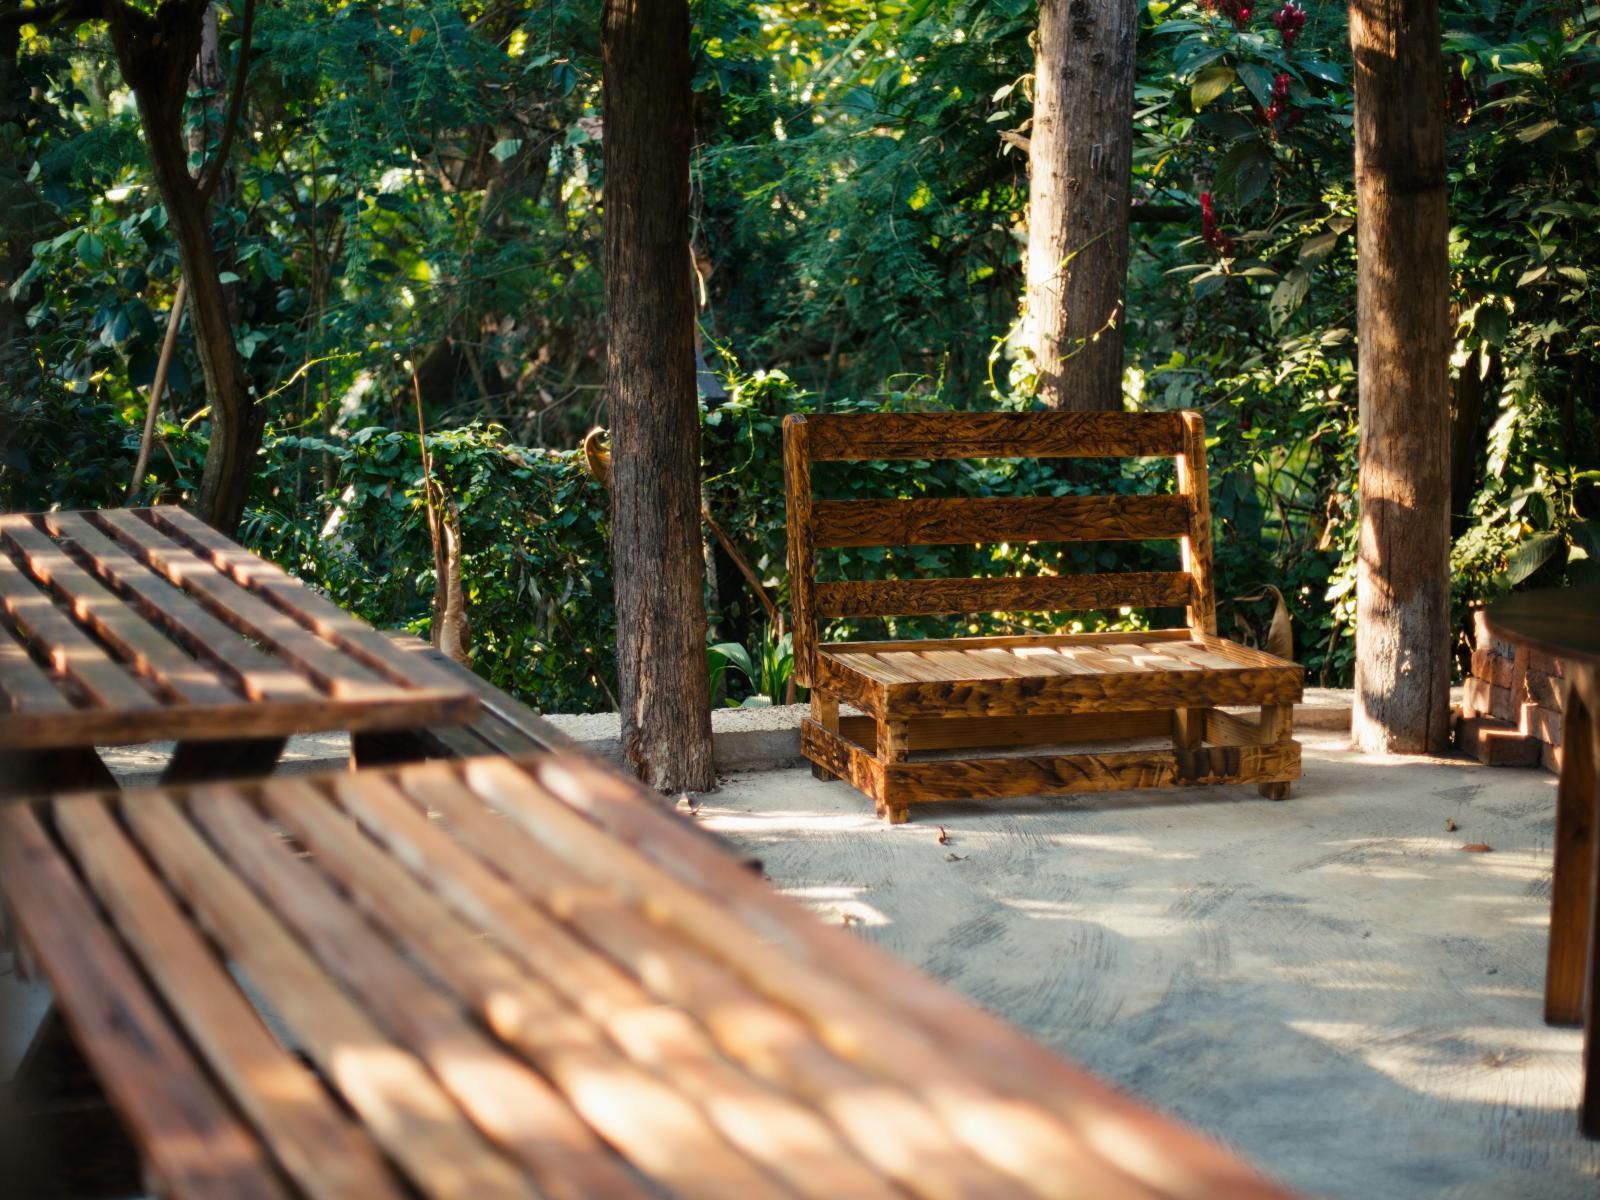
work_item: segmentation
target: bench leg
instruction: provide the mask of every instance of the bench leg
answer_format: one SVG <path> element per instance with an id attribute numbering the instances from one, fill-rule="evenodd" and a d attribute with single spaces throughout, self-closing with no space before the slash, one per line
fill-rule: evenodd
<path id="1" fill-rule="evenodd" d="M 876 728 L 876 757 L 884 765 L 906 761 L 909 753 L 909 722 L 879 717 Z M 885 778 L 882 795 L 875 797 L 878 817 L 887 819 L 891 825 L 909 822 L 909 807 L 903 804 L 895 805 L 888 795 L 888 782 Z"/>
<path id="2" fill-rule="evenodd" d="M 1202 747 L 1206 710 L 1199 708 L 1180 708 L 1172 711 L 1172 728 L 1171 735 L 1175 748 L 1185 750 L 1196 750 Z"/>
<path id="3" fill-rule="evenodd" d="M 162 784 L 184 784 L 252 778 L 271 774 L 286 743 L 286 738 L 260 738 L 254 739 L 189 742 L 179 742 L 161 778 Z"/>
<path id="4" fill-rule="evenodd" d="M 1293 733 L 1293 705 L 1262 705 L 1259 720 L 1262 745 L 1291 742 Z M 1259 782 L 1258 793 L 1268 799 L 1278 801 L 1287 799 L 1291 791 L 1291 783 L 1287 781 Z"/>
<path id="5" fill-rule="evenodd" d="M 1556 1025 L 1580 1024 L 1583 1020 L 1584 976 L 1590 938 L 1593 862 L 1595 850 L 1596 770 L 1587 737 L 1567 735 L 1558 786 L 1554 843 L 1552 897 L 1544 1008 L 1545 1023 Z M 1570 690 L 1563 728 L 1576 733 L 1588 729 L 1589 715 L 1583 699 L 1574 688 Z"/>
<path id="6" fill-rule="evenodd" d="M 810 695 L 811 718 L 818 724 L 833 734 L 839 733 L 839 703 L 837 697 L 825 695 L 818 688 L 812 688 Z M 826 782 L 835 780 L 839 777 L 814 762 L 811 770 L 816 779 Z"/>

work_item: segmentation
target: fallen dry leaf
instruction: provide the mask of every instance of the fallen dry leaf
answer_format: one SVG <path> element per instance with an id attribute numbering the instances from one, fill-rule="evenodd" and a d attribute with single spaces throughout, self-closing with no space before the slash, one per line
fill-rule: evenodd
<path id="1" fill-rule="evenodd" d="M 1454 820 L 1451 818 L 1447 818 L 1445 824 L 1446 831 L 1455 831 L 1458 827 Z"/>
<path id="2" fill-rule="evenodd" d="M 1475 843 L 1464 844 L 1460 847 L 1461 851 L 1469 853 L 1487 853 L 1492 851 L 1492 847 L 1486 843 L 1479 842 Z"/>
<path id="3" fill-rule="evenodd" d="M 952 852 L 946 854 L 945 858 L 947 862 L 952 862 L 965 861 L 968 856 L 959 855 Z"/>
<path id="4" fill-rule="evenodd" d="M 950 839 L 943 826 L 938 826 L 938 843 L 942 845 L 950 845 Z"/>

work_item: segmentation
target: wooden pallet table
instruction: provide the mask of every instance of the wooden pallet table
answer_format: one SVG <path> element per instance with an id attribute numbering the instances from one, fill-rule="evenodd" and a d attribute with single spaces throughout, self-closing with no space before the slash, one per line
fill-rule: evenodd
<path id="1" fill-rule="evenodd" d="M 172 779 L 265 773 L 290 734 L 322 730 L 373 730 L 468 722 L 479 708 L 476 693 L 436 665 L 398 650 L 381 634 L 179 508 L 0 515 L 0 754 L 6 769 L 0 788 L 12 792 L 105 783 L 107 778 L 91 747 L 173 739 L 180 744 L 170 769 Z"/>
<path id="2" fill-rule="evenodd" d="M 1590 1138 L 1600 1138 L 1600 836 L 1600 618 L 1600 585 L 1519 593 L 1487 607 L 1486 626 L 1498 638 L 1560 658 L 1566 671 L 1564 747 L 1558 786 L 1544 1016 L 1547 1024 L 1583 1026 L 1582 1079 L 1578 1112 L 1580 1129 Z"/>
<path id="3" fill-rule="evenodd" d="M 1066 1197 L 1246 1200 L 1286 1194 L 1213 1144 L 1140 1106 L 840 928 L 827 927 L 700 838 L 638 786 L 578 755 L 548 754 L 122 793 L 76 795 L 0 805 L 0 888 L 86 1055 L 115 1101 L 162 1197 L 628 1197 Z"/>
<path id="4" fill-rule="evenodd" d="M 903 822 L 914 803 L 1249 781 L 1272 799 L 1284 799 L 1300 773 L 1300 746 L 1292 738 L 1293 707 L 1303 693 L 1303 670 L 1295 664 L 1218 637 L 1211 563 L 1211 526 L 1201 417 L 1193 412 L 896 414 L 789 416 L 784 425 L 790 566 L 797 678 L 812 690 L 812 717 L 802 725 L 802 749 L 823 777 L 843 778 L 875 800 L 880 817 Z M 1175 461 L 1173 494 L 831 500 L 813 497 L 812 464 L 878 459 L 1165 457 Z M 819 550 L 1011 542 L 1136 542 L 1177 541 L 1182 570 L 1022 577 L 818 580 Z M 1187 628 L 1152 632 L 877 642 L 821 643 L 823 622 L 841 618 L 1120 608 L 1184 607 Z M 1069 752 L 1060 745 L 1153 738 L 1171 746 Z M 960 757 L 926 755 L 954 749 L 989 751 Z M 1238 706 L 1258 708 L 1255 718 L 1224 711 Z M 841 701 L 866 715 L 840 717 Z"/>

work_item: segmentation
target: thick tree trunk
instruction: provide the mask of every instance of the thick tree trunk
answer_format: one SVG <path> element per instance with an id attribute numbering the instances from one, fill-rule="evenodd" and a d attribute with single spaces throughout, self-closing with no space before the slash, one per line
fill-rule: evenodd
<path id="1" fill-rule="evenodd" d="M 204 375 L 211 412 L 211 431 L 196 512 L 219 531 L 232 534 L 242 515 L 252 481 L 254 458 L 260 443 L 265 414 L 252 396 L 237 348 L 206 214 L 206 201 L 188 170 L 182 113 L 191 71 L 199 51 L 205 4 L 168 1 L 152 17 L 124 7 L 112 10 L 109 23 L 123 76 L 134 91 L 157 185 L 167 212 L 188 288 L 191 322 Z"/>
<path id="2" fill-rule="evenodd" d="M 631 766 L 647 782 L 664 791 L 707 790 L 714 786 L 699 511 L 699 443 L 689 262 L 690 57 L 688 0 L 606 0 L 603 14 L 604 198 L 609 397 L 612 447 L 612 533 L 623 750 Z"/>
<path id="3" fill-rule="evenodd" d="M 1368 751 L 1417 752 L 1441 750 L 1447 745 L 1451 652 L 1449 597 L 1450 398 L 1447 245 L 1448 224 L 1443 131 L 1440 0 L 1353 0 L 1349 9 L 1354 71 L 1359 273 L 1360 535 L 1357 590 L 1355 741 Z"/>
<path id="4" fill-rule="evenodd" d="M 1038 397 L 1052 409 L 1121 409 L 1126 278 L 1128 262 L 1133 96 L 1137 10 L 1135 0 L 1041 0 L 1030 147 L 1030 201 L 1023 347 L 1038 371 Z"/>

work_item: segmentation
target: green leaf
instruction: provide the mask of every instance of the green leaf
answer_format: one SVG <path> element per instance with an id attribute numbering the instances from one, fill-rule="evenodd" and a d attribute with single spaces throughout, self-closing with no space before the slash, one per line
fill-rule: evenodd
<path id="1" fill-rule="evenodd" d="M 498 162 L 504 162 L 513 157 L 522 149 L 523 141 L 519 138 L 507 138 L 499 141 L 492 147 L 490 153 Z"/>
<path id="2" fill-rule="evenodd" d="M 106 250 L 104 241 L 97 235 L 90 232 L 85 232 L 76 240 L 76 253 L 81 262 L 91 269 L 98 270 L 104 266 Z"/>
<path id="3" fill-rule="evenodd" d="M 1338 85 L 1344 83 L 1344 73 L 1341 67 L 1336 64 L 1319 60 L 1301 60 L 1298 64 L 1301 70 L 1307 74 L 1327 82 Z"/>
<path id="4" fill-rule="evenodd" d="M 1329 254 L 1336 244 L 1340 235 L 1338 231 L 1329 231 L 1309 238 L 1300 245 L 1298 259 L 1303 262 L 1319 262 Z"/>
<path id="5" fill-rule="evenodd" d="M 1540 266 L 1524 271 L 1518 280 L 1517 287 L 1528 286 L 1537 282 L 1547 274 L 1549 269 L 1547 266 Z"/>
<path id="6" fill-rule="evenodd" d="M 1239 75 L 1255 100 L 1264 108 L 1270 105 L 1272 97 L 1273 81 L 1273 73 L 1258 64 L 1244 64 L 1239 69 Z"/>
<path id="7" fill-rule="evenodd" d="M 1278 332 L 1291 314 L 1299 308 L 1308 294 L 1311 280 L 1310 270 L 1304 268 L 1296 268 L 1288 273 L 1277 286 L 1269 302 L 1269 313 L 1272 331 Z"/>
<path id="8" fill-rule="evenodd" d="M 1564 543 L 1560 535 L 1554 532 L 1547 531 L 1538 533 L 1518 544 L 1508 556 L 1506 568 L 1499 578 L 1504 586 L 1515 586 L 1530 577 L 1551 558 Z"/>
<path id="9" fill-rule="evenodd" d="M 1496 346 L 1502 346 L 1509 334 L 1510 326 L 1509 317 L 1503 308 L 1484 304 L 1478 308 L 1474 321 L 1474 330 L 1487 342 Z"/>
<path id="10" fill-rule="evenodd" d="M 1248 203 L 1263 192 L 1270 181 L 1273 160 L 1269 150 L 1257 139 L 1235 144 L 1219 164 L 1214 183 L 1214 191 L 1231 198 L 1241 205 Z"/>
<path id="11" fill-rule="evenodd" d="M 1559 275 L 1581 286 L 1587 286 L 1588 280 L 1587 272 L 1580 268 L 1571 266 L 1560 266 L 1555 269 Z"/>
<path id="12" fill-rule="evenodd" d="M 1525 143 L 1529 143 L 1539 139 L 1560 126 L 1560 121 L 1553 119 L 1548 119 L 1536 123 L 1521 130 L 1516 134 L 1518 141 Z"/>
<path id="13" fill-rule="evenodd" d="M 1237 77 L 1233 69 L 1225 67 L 1208 67 L 1197 76 L 1191 88 L 1191 103 L 1197 111 L 1227 92 Z"/>

